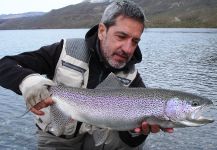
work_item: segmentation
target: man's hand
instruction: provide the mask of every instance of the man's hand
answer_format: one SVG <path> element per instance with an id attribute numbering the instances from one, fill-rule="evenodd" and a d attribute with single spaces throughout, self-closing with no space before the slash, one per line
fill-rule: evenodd
<path id="1" fill-rule="evenodd" d="M 150 125 L 146 122 L 143 122 L 141 127 L 140 128 L 136 128 L 135 127 L 134 132 L 138 133 L 142 134 L 140 133 L 147 135 L 151 132 L 152 133 L 157 133 L 161 131 L 159 130 L 161 130 L 168 133 L 173 133 L 174 129 L 173 131 L 173 128 L 162 128 L 158 125 Z"/>
<path id="2" fill-rule="evenodd" d="M 46 99 L 41 101 L 41 102 L 38 103 L 30 109 L 31 112 L 37 115 L 44 115 L 44 112 L 40 110 L 43 108 L 48 107 L 48 106 L 53 104 L 54 103 L 52 99 L 50 97 Z"/>
<path id="3" fill-rule="evenodd" d="M 34 113 L 41 115 L 43 113 L 40 111 L 38 111 L 42 108 L 46 107 L 51 104 L 51 101 L 53 101 L 49 98 L 51 94 L 50 93 L 48 90 L 48 86 L 52 86 L 56 85 L 52 80 L 48 79 L 43 76 L 39 74 L 32 74 L 23 79 L 23 80 L 19 86 L 21 92 L 26 102 L 27 109 L 33 112 Z"/>

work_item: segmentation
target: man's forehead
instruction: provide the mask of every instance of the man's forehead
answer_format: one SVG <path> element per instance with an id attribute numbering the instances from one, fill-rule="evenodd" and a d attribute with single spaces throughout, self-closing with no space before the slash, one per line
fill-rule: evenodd
<path id="1" fill-rule="evenodd" d="M 129 36 L 135 38 L 140 39 L 141 35 L 143 31 L 143 29 L 141 28 L 134 28 L 134 26 L 129 26 L 125 25 L 127 26 L 113 25 L 115 26 L 111 26 L 109 30 L 110 30 L 111 33 L 116 34 L 127 36 Z"/>
<path id="2" fill-rule="evenodd" d="M 112 26 L 117 28 L 118 28 L 118 27 L 122 29 L 123 30 L 133 30 L 139 32 L 143 32 L 144 26 L 142 23 L 134 19 L 128 17 L 120 16 L 118 17 L 117 17 L 114 25 Z"/>

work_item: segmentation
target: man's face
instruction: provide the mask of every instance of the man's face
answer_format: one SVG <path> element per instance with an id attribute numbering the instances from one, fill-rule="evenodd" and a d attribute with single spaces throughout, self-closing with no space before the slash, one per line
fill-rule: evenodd
<path id="1" fill-rule="evenodd" d="M 116 23 L 108 29 L 107 29 L 103 23 L 99 24 L 98 35 L 100 42 L 100 46 L 101 52 L 106 61 L 110 64 L 109 65 L 117 69 L 123 68 L 126 64 L 132 57 L 140 39 L 144 26 L 139 22 L 129 18 L 121 16 L 120 16 L 116 18 Z"/>

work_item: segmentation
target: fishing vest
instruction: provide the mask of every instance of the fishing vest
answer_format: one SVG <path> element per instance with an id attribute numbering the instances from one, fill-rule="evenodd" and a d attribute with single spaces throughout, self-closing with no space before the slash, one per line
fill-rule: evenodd
<path id="1" fill-rule="evenodd" d="M 65 85 L 63 86 L 71 87 L 86 88 L 88 83 L 89 71 L 90 50 L 88 48 L 84 39 L 78 39 L 72 38 L 74 39 L 65 39 L 64 42 L 61 54 L 56 67 L 54 76 L 53 80 L 60 85 Z M 41 116 L 36 116 L 36 124 L 44 131 L 48 131 L 56 135 L 56 136 L 60 136 L 52 132 L 52 128 L 50 125 L 50 107 L 49 107 L 41 109 L 45 112 L 45 115 Z M 115 74 L 119 80 L 123 83 L 123 85 L 128 87 L 132 82 L 135 78 L 137 74 L 137 69 L 136 71 L 135 66 L 133 66 L 126 72 L 127 71 L 122 71 L 115 73 Z M 75 132 L 78 121 L 74 121 L 71 123 L 67 124 L 64 131 L 63 131 L 62 135 L 73 135 Z M 83 123 L 79 132 L 80 133 L 84 132 L 86 131 L 86 127 L 87 125 Z"/>

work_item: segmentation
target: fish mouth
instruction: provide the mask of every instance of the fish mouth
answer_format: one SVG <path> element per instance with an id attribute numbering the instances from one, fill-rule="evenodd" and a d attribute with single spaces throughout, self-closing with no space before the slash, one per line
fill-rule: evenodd
<path id="1" fill-rule="evenodd" d="M 205 125 L 209 123 L 213 123 L 215 121 L 212 118 L 203 116 L 202 115 L 203 112 L 204 114 L 207 109 L 209 105 L 210 107 L 212 104 L 208 105 L 199 106 L 198 108 L 197 108 L 191 113 L 187 116 L 186 120 L 180 122 L 183 124 L 187 126 L 200 126 Z"/>

